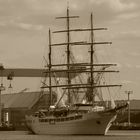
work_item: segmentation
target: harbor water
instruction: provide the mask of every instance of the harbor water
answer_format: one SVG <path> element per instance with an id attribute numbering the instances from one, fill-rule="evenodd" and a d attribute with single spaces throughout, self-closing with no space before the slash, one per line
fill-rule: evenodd
<path id="1" fill-rule="evenodd" d="M 113 130 L 115 131 L 109 131 L 106 136 L 94 135 L 36 135 L 30 134 L 26 131 L 0 131 L 0 140 L 140 140 L 140 131 L 133 130 L 129 131 L 119 131 Z"/>

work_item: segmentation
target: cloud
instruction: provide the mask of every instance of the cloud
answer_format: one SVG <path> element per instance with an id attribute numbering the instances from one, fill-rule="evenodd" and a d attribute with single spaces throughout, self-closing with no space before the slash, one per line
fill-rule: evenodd
<path id="1" fill-rule="evenodd" d="M 6 26 L 6 23 L 2 22 L 0 22 L 0 26 L 2 27 Z"/>
<path id="2" fill-rule="evenodd" d="M 118 68 L 122 68 L 122 64 L 120 63 L 116 63 Z"/>
<path id="3" fill-rule="evenodd" d="M 138 18 L 140 16 L 139 13 L 124 13 L 117 16 L 117 18 L 121 20 L 127 20 L 135 18 Z"/>
<path id="4" fill-rule="evenodd" d="M 127 84 L 134 83 L 132 81 L 128 80 L 124 80 L 123 79 L 122 84 Z"/>
<path id="5" fill-rule="evenodd" d="M 126 64 L 124 65 L 128 68 L 133 68 L 133 65 L 131 64 Z"/>
<path id="6" fill-rule="evenodd" d="M 127 1 L 117 0 L 69 0 L 68 2 L 65 0 L 37 0 L 0 0 L 0 21 L 3 20 L 7 20 L 7 21 L 12 19 L 25 24 L 35 24 L 47 26 L 50 26 L 52 22 L 51 23 L 49 22 L 57 16 L 65 16 L 67 6 L 69 1 L 70 13 L 73 14 L 82 15 L 83 19 L 81 22 L 85 23 L 87 20 L 87 12 L 89 17 L 91 11 L 93 11 L 95 16 L 95 19 L 96 23 L 102 23 L 106 22 L 108 23 L 113 20 L 114 20 L 118 17 L 117 21 L 118 20 L 129 18 L 129 19 L 134 17 L 135 15 L 130 13 L 129 16 L 127 13 L 120 15 L 118 15 L 119 12 L 128 11 L 134 10 L 136 7 L 136 3 L 127 0 Z M 24 27 L 27 28 L 30 26 L 26 27 L 28 26 Z M 103 15 L 108 15 L 106 16 Z"/>
<path id="7" fill-rule="evenodd" d="M 24 0 L 27 5 L 29 6 L 32 11 L 42 13 L 53 14 L 57 14 L 55 13 L 59 14 L 61 13 L 66 9 L 67 3 L 65 0 L 58 0 L 60 1 L 56 0 L 50 0 L 52 1 L 48 0 Z"/>
<path id="8" fill-rule="evenodd" d="M 128 54 L 132 56 L 139 57 L 140 55 L 140 53 L 138 52 L 131 52 Z"/>
<path id="9" fill-rule="evenodd" d="M 108 0 L 109 3 L 111 8 L 113 8 L 111 9 L 117 12 L 120 12 L 128 10 L 131 10 L 135 8 L 136 6 L 137 5 L 133 2 L 129 2 L 127 1 L 126 3 L 121 1 L 122 0 Z"/>
<path id="10" fill-rule="evenodd" d="M 112 38 L 113 39 L 125 42 L 126 40 L 129 41 L 136 41 L 140 40 L 140 31 L 135 29 L 124 29 L 124 32 L 123 30 L 118 32 L 116 32 L 111 36 Z"/>
<path id="11" fill-rule="evenodd" d="M 1 20 L 0 25 L 0 30 L 4 30 L 2 31 L 6 30 L 4 31 L 18 30 L 22 29 L 23 30 L 29 30 L 40 31 L 44 29 L 44 26 L 42 25 L 38 25 L 40 24 L 36 25 L 28 23 L 20 22 L 17 20 L 12 19 L 12 20 L 3 21 L 3 23 Z"/>
<path id="12" fill-rule="evenodd" d="M 109 5 L 109 6 L 112 10 L 116 12 L 120 12 L 128 10 L 131 10 L 135 8 L 136 6 L 137 5 L 133 2 L 132 1 L 130 2 L 126 1 L 128 2 L 120 0 L 90 0 L 90 2 L 94 4 L 101 5 L 105 4 Z"/>
<path id="13" fill-rule="evenodd" d="M 14 25 L 16 25 L 16 26 L 22 29 L 29 30 L 42 30 L 43 28 L 43 26 L 41 25 L 35 25 L 23 23 L 18 23 Z"/>
<path id="14" fill-rule="evenodd" d="M 140 65 L 136 65 L 135 67 L 139 69 L 140 67 Z"/>
<path id="15" fill-rule="evenodd" d="M 95 12 L 98 17 L 97 20 L 98 20 L 103 23 L 105 22 L 108 23 L 115 24 L 113 23 L 119 24 L 117 23 L 122 23 L 122 20 L 127 20 L 131 19 L 138 18 L 139 14 L 139 3 L 140 5 L 139 1 L 120 0 L 100 0 L 96 1 L 94 0 L 90 0 L 91 4 L 92 8 L 93 6 L 93 11 Z M 87 6 L 90 7 L 90 6 L 91 5 Z M 105 16 L 106 15 L 108 16 Z"/>

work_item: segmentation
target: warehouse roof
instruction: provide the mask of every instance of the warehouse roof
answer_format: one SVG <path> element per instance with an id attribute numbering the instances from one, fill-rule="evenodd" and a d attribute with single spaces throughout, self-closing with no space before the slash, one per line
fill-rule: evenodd
<path id="1" fill-rule="evenodd" d="M 1 101 L 5 109 L 8 108 L 31 108 L 38 100 L 42 95 L 42 92 L 38 92 L 40 91 L 36 92 L 23 92 L 19 93 L 7 94 L 2 94 L 1 99 Z"/>

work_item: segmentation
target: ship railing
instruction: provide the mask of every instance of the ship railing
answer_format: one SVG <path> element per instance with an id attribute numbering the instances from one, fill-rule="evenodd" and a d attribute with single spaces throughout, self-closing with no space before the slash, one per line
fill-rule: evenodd
<path id="1" fill-rule="evenodd" d="M 82 115 L 76 115 L 74 116 L 69 117 L 65 117 L 51 118 L 39 118 L 39 121 L 42 122 L 50 122 L 48 123 L 53 122 L 59 122 L 68 121 L 75 120 L 82 119 Z"/>

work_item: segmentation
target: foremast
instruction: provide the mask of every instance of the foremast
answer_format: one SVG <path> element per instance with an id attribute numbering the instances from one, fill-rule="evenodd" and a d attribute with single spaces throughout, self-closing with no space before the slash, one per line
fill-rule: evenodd
<path id="1" fill-rule="evenodd" d="M 69 67 L 70 61 L 70 44 L 69 46 L 70 40 L 70 34 L 69 30 L 70 26 L 69 23 L 70 25 L 69 18 L 69 9 L 67 9 L 67 31 L 68 29 L 67 36 L 67 44 L 68 42 L 67 47 L 67 62 L 68 66 L 67 64 L 67 70 L 70 70 L 70 65 Z M 72 84 L 71 83 L 70 77 L 70 73 L 68 71 L 67 75 L 68 79 L 67 78 L 68 82 L 68 85 Z M 71 96 L 70 98 L 71 94 L 70 96 L 70 90 L 68 90 L 68 102 L 70 105 L 71 101 Z"/>

